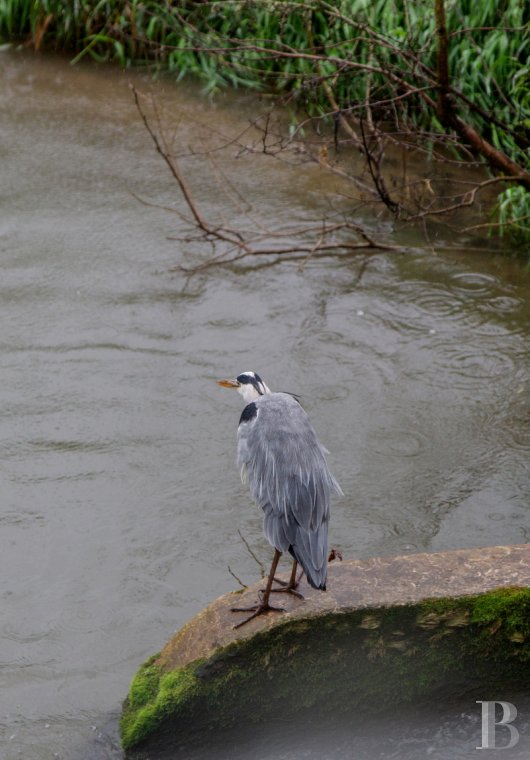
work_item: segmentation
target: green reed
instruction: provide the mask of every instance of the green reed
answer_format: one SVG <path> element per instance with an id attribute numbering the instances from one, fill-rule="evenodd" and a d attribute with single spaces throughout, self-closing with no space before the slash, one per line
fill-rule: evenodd
<path id="1" fill-rule="evenodd" d="M 130 0 L 121 3 L 108 0 L 0 0 L 0 40 L 32 40 L 37 46 L 71 52 L 74 63 L 87 55 L 98 61 L 113 61 L 124 67 L 146 63 L 172 73 L 178 79 L 190 74 L 200 78 L 209 93 L 227 86 L 284 92 L 313 114 L 330 113 L 329 87 L 339 108 L 362 117 L 369 100 L 374 116 L 382 121 L 393 121 L 407 128 L 444 133 L 434 109 L 427 108 L 420 96 L 394 99 L 405 94 L 402 87 L 417 82 L 417 73 L 424 67 L 436 70 L 436 28 L 432 0 L 240 0 L 164 2 L 160 0 Z M 458 102 L 459 114 L 483 136 L 528 171 L 530 151 L 530 5 L 524 0 L 446 0 L 451 86 L 462 94 Z M 525 218 L 530 212 L 530 192 L 513 186 L 499 197 L 499 220 L 503 231 L 509 230 L 507 223 L 516 213 L 522 221 L 515 228 L 519 238 L 530 234 Z M 430 78 L 431 95 L 436 98 L 436 83 Z"/>

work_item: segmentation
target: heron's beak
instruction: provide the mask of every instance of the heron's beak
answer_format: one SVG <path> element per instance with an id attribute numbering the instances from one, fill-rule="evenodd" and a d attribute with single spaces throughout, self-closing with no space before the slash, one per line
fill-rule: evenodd
<path id="1" fill-rule="evenodd" d="M 240 387 L 240 385 L 239 381 L 235 380 L 226 379 L 222 379 L 217 381 L 218 384 L 223 387 L 228 388 L 236 388 L 236 389 Z"/>

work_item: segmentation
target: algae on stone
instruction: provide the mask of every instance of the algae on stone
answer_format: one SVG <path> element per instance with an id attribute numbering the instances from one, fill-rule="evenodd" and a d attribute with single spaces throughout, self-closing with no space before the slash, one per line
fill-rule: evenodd
<path id="1" fill-rule="evenodd" d="M 353 710 L 382 710 L 399 702 L 409 701 L 441 689 L 461 688 L 471 681 L 492 686 L 501 682 L 512 686 L 528 684 L 530 653 L 530 590 L 525 588 L 506 588 L 475 596 L 426 600 L 417 604 L 329 613 L 309 618 L 278 620 L 277 624 L 245 640 L 237 640 L 217 650 L 211 655 L 171 671 L 162 670 L 155 657 L 148 660 L 133 679 L 121 722 L 123 747 L 129 750 L 161 733 L 185 737 L 203 729 L 227 727 L 238 721 L 264 721 L 280 713 L 285 716 L 310 707 L 335 713 Z"/>

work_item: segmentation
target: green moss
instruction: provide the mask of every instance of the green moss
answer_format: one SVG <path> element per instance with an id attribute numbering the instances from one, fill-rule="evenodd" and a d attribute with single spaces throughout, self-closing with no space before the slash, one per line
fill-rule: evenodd
<path id="1" fill-rule="evenodd" d="M 161 674 L 160 669 L 154 664 L 158 656 L 154 655 L 143 665 L 134 677 L 131 683 L 128 697 L 131 707 L 137 709 L 153 700 L 157 692 Z"/>
<path id="2" fill-rule="evenodd" d="M 485 625 L 490 625 L 501 621 L 508 632 L 512 633 L 516 631 L 523 633 L 526 637 L 530 636 L 530 589 L 518 588 L 509 588 L 496 591 L 476 598 L 474 602 L 472 617 L 473 622 Z"/>
<path id="3" fill-rule="evenodd" d="M 197 688 L 197 678 L 195 674 L 197 663 L 165 674 L 155 663 L 157 656 L 153 656 L 143 665 L 133 679 L 121 719 L 121 729 L 122 741 L 124 749 L 137 744 L 150 734 L 169 716 L 177 713 L 189 702 Z"/>
<path id="4" fill-rule="evenodd" d="M 467 625 L 473 626 L 475 630 L 474 646 L 478 649 L 495 649 L 502 657 L 502 647 L 508 647 L 510 655 L 523 659 L 530 659 L 530 589 L 514 587 L 493 591 L 479 596 L 454 599 L 442 599 L 428 600 L 422 604 L 422 611 L 417 621 L 418 625 L 447 628 L 452 626 Z M 514 649 L 513 644 L 524 645 Z"/>
<path id="5" fill-rule="evenodd" d="M 263 631 L 243 642 L 236 642 L 216 651 L 210 658 L 164 674 L 151 658 L 140 670 L 132 682 L 122 721 L 122 739 L 125 748 L 130 748 L 161 731 L 168 730 L 181 737 L 203 729 L 228 727 L 237 721 L 262 721 L 318 705 L 319 711 L 382 710 L 401 701 L 409 701 L 428 694 L 436 689 L 460 689 L 471 681 L 490 685 L 501 677 L 509 685 L 527 682 L 530 662 L 530 589 L 509 589 L 472 597 L 428 600 L 416 605 L 326 615 L 321 617 L 281 621 L 271 630 Z"/>

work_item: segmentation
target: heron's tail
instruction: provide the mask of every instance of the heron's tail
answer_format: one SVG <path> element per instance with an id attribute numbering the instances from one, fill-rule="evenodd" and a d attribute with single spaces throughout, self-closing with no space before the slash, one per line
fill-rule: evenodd
<path id="1" fill-rule="evenodd" d="M 264 515 L 264 532 L 270 544 L 282 553 L 288 551 L 298 562 L 304 571 L 310 585 L 316 589 L 326 590 L 328 544 L 328 520 L 324 519 L 316 530 L 308 530 L 296 523 L 289 524 L 274 510 L 270 504 L 266 503 L 263 507 Z"/>
<path id="2" fill-rule="evenodd" d="M 298 526 L 295 540 L 289 547 L 289 553 L 296 559 L 303 569 L 309 583 L 312 587 L 317 589 L 326 590 L 327 571 L 328 539 L 328 524 L 325 520 L 317 531 L 309 532 Z"/>

